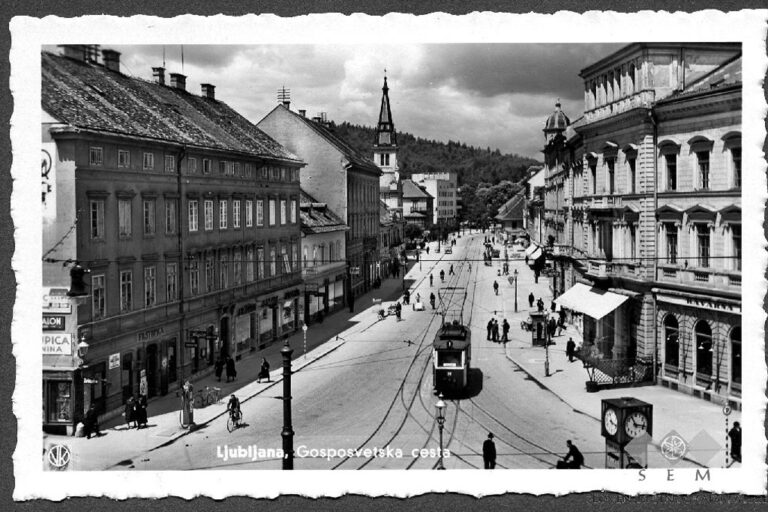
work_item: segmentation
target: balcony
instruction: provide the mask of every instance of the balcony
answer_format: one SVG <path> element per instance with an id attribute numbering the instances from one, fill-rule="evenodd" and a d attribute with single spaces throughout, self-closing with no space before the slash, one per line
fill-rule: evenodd
<path id="1" fill-rule="evenodd" d="M 613 102 L 588 111 L 584 113 L 585 123 L 587 124 L 619 114 L 633 109 L 642 107 L 649 108 L 651 104 L 655 101 L 655 90 L 644 90 L 617 100 Z"/>
<path id="2" fill-rule="evenodd" d="M 741 271 L 705 268 L 690 267 L 686 268 L 682 265 L 670 264 L 660 264 L 658 268 L 657 281 L 671 283 L 675 283 L 712 289 L 713 288 L 722 290 L 739 291 L 741 284 Z"/>
<path id="3" fill-rule="evenodd" d="M 643 267 L 641 263 L 636 261 L 628 261 L 614 262 L 603 260 L 589 260 L 587 274 L 597 278 L 603 278 L 626 277 L 638 279 L 643 277 L 642 271 Z"/>

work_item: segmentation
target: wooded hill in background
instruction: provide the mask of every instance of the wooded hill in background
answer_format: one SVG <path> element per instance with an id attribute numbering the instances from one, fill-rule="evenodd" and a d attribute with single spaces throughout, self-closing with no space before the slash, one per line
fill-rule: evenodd
<path id="1" fill-rule="evenodd" d="M 503 154 L 498 150 L 484 149 L 466 145 L 465 143 L 450 141 L 446 143 L 424 139 L 405 132 L 397 132 L 398 154 L 397 158 L 401 176 L 408 178 L 415 173 L 439 171 L 457 171 L 459 186 L 466 185 L 477 186 L 481 184 L 494 185 L 504 181 L 516 182 L 523 178 L 528 167 L 539 164 L 536 160 L 515 154 Z M 362 154 L 372 159 L 373 155 L 373 142 L 375 138 L 375 129 L 343 122 L 333 126 L 334 132 Z"/>

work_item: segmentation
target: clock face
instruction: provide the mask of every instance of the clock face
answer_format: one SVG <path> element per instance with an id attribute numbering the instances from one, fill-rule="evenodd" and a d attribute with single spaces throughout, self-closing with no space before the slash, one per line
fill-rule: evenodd
<path id="1" fill-rule="evenodd" d="M 610 435 L 615 435 L 618 430 L 618 420 L 617 415 L 615 409 L 610 408 L 605 411 L 604 416 L 604 425 L 606 432 Z"/>
<path id="2" fill-rule="evenodd" d="M 624 426 L 626 434 L 630 437 L 635 438 L 640 436 L 646 432 L 648 427 L 648 421 L 646 415 L 639 411 L 635 411 L 626 418 Z"/>

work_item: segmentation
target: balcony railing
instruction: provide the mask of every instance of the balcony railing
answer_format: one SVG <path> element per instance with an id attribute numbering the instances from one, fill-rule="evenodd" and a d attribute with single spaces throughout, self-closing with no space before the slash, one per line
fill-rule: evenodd
<path id="1" fill-rule="evenodd" d="M 641 107 L 649 107 L 655 100 L 655 90 L 644 90 L 617 100 L 611 103 L 597 107 L 584 113 L 585 123 L 591 123 L 601 119 L 607 118 L 617 114 Z"/>
<path id="2" fill-rule="evenodd" d="M 657 280 L 661 282 L 670 282 L 722 289 L 731 289 L 741 287 L 741 271 L 706 268 L 686 268 L 683 266 L 675 264 L 663 264 L 659 266 Z"/>
<path id="3" fill-rule="evenodd" d="M 593 276 L 602 278 L 615 277 L 626 277 L 641 276 L 642 264 L 636 261 L 625 261 L 611 262 L 604 260 L 588 260 L 588 274 Z"/>

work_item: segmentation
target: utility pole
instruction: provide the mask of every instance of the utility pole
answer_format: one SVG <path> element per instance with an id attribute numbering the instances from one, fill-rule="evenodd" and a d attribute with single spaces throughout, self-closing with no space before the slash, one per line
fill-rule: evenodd
<path id="1" fill-rule="evenodd" d="M 286 338 L 283 347 L 280 351 L 283 359 L 283 418 L 284 422 L 281 434 L 282 438 L 283 455 L 282 470 L 293 470 L 294 453 L 293 444 L 294 431 L 292 429 L 291 398 L 291 357 L 293 350 L 289 344 L 288 338 Z"/>

